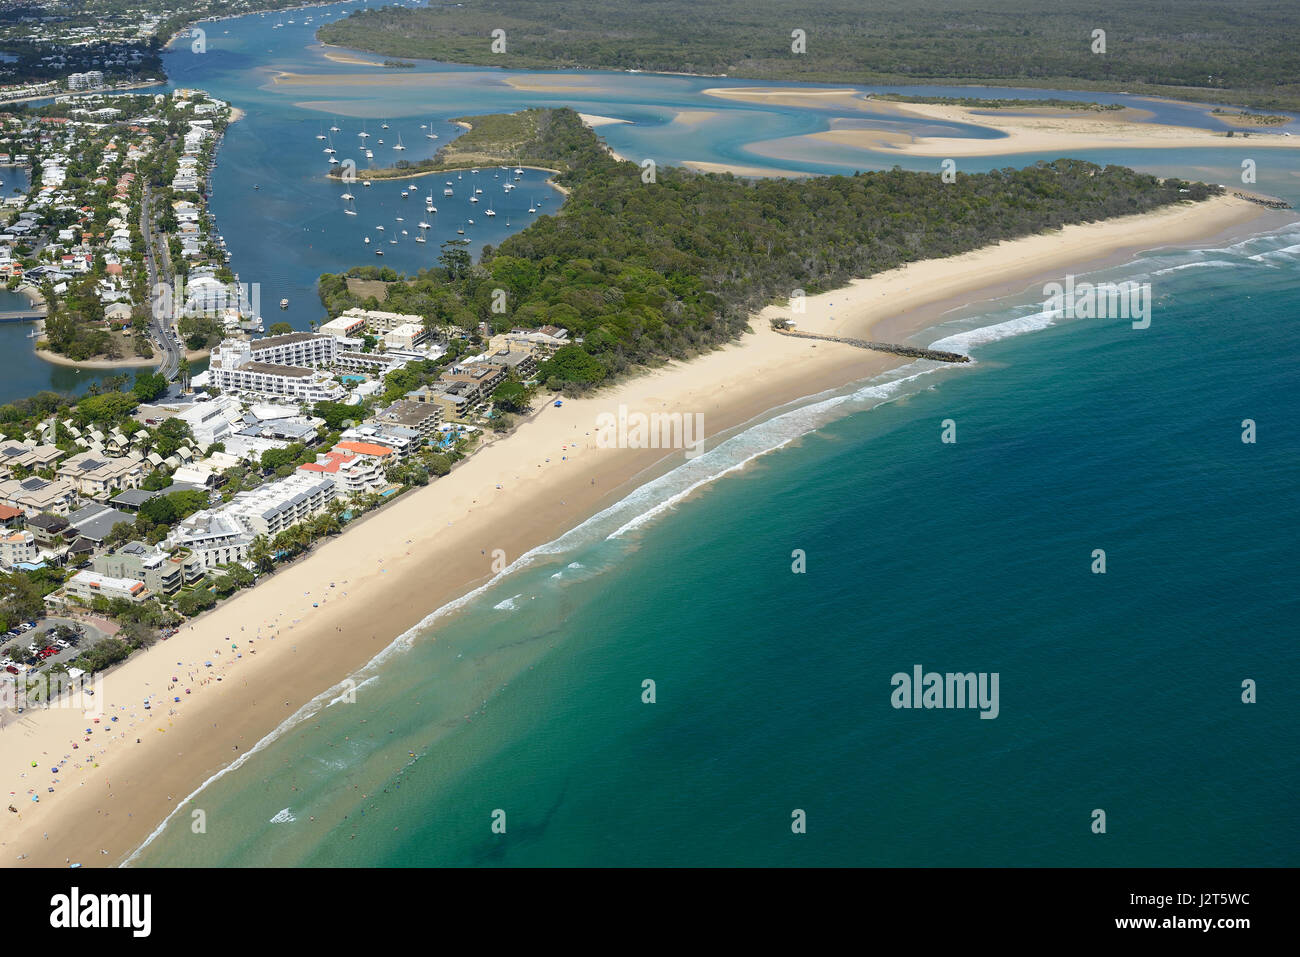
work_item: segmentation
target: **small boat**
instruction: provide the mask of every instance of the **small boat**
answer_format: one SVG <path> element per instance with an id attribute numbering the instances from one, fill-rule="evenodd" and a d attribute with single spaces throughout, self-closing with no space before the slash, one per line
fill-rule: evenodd
<path id="1" fill-rule="evenodd" d="M 373 159 L 375 154 L 370 150 L 365 150 L 365 157 L 368 159 Z"/>
<path id="2" fill-rule="evenodd" d="M 426 206 L 426 212 L 429 213 L 436 214 L 438 210 L 437 210 L 436 206 L 430 205 Z"/>
<path id="3" fill-rule="evenodd" d="M 397 143 L 393 147 L 394 150 L 399 151 L 403 151 L 407 148 L 402 144 L 400 133 L 398 134 Z"/>
<path id="4" fill-rule="evenodd" d="M 389 124 L 385 123 L 384 121 L 381 125 L 382 129 L 387 129 L 389 128 Z"/>
<path id="5" fill-rule="evenodd" d="M 381 249 L 376 249 L 375 251 L 375 255 L 379 256 L 383 256 L 385 252 Z"/>
<path id="6" fill-rule="evenodd" d="M 477 197 L 475 196 L 471 196 L 469 201 L 473 204 L 477 204 L 479 201 Z"/>
<path id="7" fill-rule="evenodd" d="M 490 207 L 485 211 L 485 215 L 491 217 L 495 217 L 496 215 L 495 211 Z"/>
<path id="8" fill-rule="evenodd" d="M 444 189 L 443 194 L 445 196 L 453 196 L 453 189 L 449 187 Z"/>
<path id="9" fill-rule="evenodd" d="M 371 186 L 371 182 L 368 180 L 364 180 L 363 183 L 363 187 L 367 187 L 367 188 Z"/>
<path id="10" fill-rule="evenodd" d="M 400 194 L 402 199 L 406 199 L 410 196 L 407 190 L 402 190 Z"/>
<path id="11" fill-rule="evenodd" d="M 377 231 L 384 231 L 385 229 L 386 228 L 382 225 L 378 225 L 375 227 Z"/>
<path id="12" fill-rule="evenodd" d="M 459 235 L 464 235 L 465 231 L 462 224 L 462 226 L 457 228 L 457 233 Z"/>
<path id="13" fill-rule="evenodd" d="M 370 244 L 371 240 L 368 236 L 363 239 L 364 244 Z"/>
<path id="14" fill-rule="evenodd" d="M 280 302 L 280 309 L 287 309 L 289 305 L 289 300 L 286 298 L 282 298 Z"/>
<path id="15" fill-rule="evenodd" d="M 385 141 L 381 138 L 377 140 L 378 145 L 383 145 Z"/>

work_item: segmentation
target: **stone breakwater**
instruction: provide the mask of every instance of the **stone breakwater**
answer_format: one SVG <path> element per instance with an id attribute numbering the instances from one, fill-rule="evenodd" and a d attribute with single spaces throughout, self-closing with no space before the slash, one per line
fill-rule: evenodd
<path id="1" fill-rule="evenodd" d="M 1282 200 L 1253 194 L 1249 194 L 1241 192 L 1234 192 L 1234 197 L 1240 199 L 1262 206 L 1269 209 L 1280 210 L 1287 210 L 1292 208 L 1291 204 Z"/>
<path id="2" fill-rule="evenodd" d="M 791 337 L 841 343 L 861 348 L 893 354 L 911 358 L 920 358 L 952 363 L 963 363 L 971 361 L 969 356 L 957 353 L 923 348 L 908 345 L 865 340 L 792 330 L 786 325 L 784 320 L 773 320 L 773 327 L 778 333 Z"/>

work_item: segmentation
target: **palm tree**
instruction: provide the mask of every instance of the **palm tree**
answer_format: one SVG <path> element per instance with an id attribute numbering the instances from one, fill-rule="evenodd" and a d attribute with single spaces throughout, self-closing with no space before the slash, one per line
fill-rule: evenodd
<path id="1" fill-rule="evenodd" d="M 250 544 L 249 557 L 261 571 L 265 572 L 273 569 L 275 562 L 274 554 L 266 535 L 257 535 Z"/>

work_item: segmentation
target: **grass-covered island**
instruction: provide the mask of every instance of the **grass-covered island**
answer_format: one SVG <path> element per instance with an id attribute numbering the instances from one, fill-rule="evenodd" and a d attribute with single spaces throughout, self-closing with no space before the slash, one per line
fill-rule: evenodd
<path id="1" fill-rule="evenodd" d="M 1220 194 L 1220 188 L 1069 159 L 958 177 L 948 184 L 937 174 L 894 170 L 802 179 L 750 180 L 659 166 L 654 182 L 644 183 L 640 166 L 611 157 L 598 137 L 571 109 L 534 110 L 505 119 L 474 118 L 475 129 L 532 130 L 528 138 L 513 145 L 514 154 L 560 171 L 555 180 L 571 192 L 558 214 L 542 217 L 495 248 L 486 246 L 477 265 L 462 248 L 446 244 L 439 266 L 406 278 L 372 266 L 320 277 L 320 296 L 331 316 L 351 306 L 378 307 L 378 301 L 351 292 L 346 278 L 389 279 L 383 309 L 422 315 L 427 325 L 470 328 L 487 321 L 495 330 L 551 324 L 567 328 L 582 343 L 565 346 L 541 369 L 550 388 L 583 389 L 637 367 L 698 353 L 740 335 L 753 311 L 798 289 L 814 294 L 909 262 L 944 257 L 1075 223 L 1092 222 Z M 495 289 L 507 291 L 507 312 L 492 312 Z"/>

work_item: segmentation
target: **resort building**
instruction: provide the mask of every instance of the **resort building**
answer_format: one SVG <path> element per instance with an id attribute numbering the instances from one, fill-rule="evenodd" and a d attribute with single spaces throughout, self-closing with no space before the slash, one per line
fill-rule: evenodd
<path id="1" fill-rule="evenodd" d="M 186 548 L 205 570 L 243 560 L 246 556 L 248 547 L 255 536 L 239 521 L 225 510 L 204 510 L 190 516 L 175 526 L 165 541 L 168 548 Z"/>
<path id="2" fill-rule="evenodd" d="M 303 332 L 296 332 L 282 335 L 260 338 L 247 343 L 253 361 L 270 364 L 316 368 L 333 364 L 338 345 L 336 337 Z"/>
<path id="3" fill-rule="evenodd" d="M 66 516 L 77 501 L 76 488 L 64 480 L 50 481 L 34 476 L 26 479 L 11 479 L 0 481 L 0 503 L 22 509 L 26 515 L 33 516 L 46 512 Z"/>
<path id="4" fill-rule="evenodd" d="M 83 452 L 69 458 L 58 467 L 57 477 L 73 485 L 81 495 L 93 498 L 106 498 L 122 490 L 137 487 L 150 469 L 137 454 L 114 458 L 104 457 L 92 452 Z"/>
<path id="5" fill-rule="evenodd" d="M 0 447 L 0 468 L 7 472 L 15 467 L 20 467 L 32 470 L 44 469 L 56 463 L 65 453 L 53 445 L 30 445 L 19 443 L 2 443 Z"/>
<path id="6" fill-rule="evenodd" d="M 95 557 L 92 566 L 95 572 L 107 577 L 141 580 L 152 593 L 173 594 L 184 584 L 204 578 L 203 563 L 191 552 L 181 550 L 174 555 L 136 540 L 113 552 Z"/>
<path id="7" fill-rule="evenodd" d="M 366 443 L 354 443 L 344 442 L 329 452 L 317 456 L 316 462 L 299 466 L 299 470 L 317 476 L 322 476 L 335 483 L 337 496 L 342 498 L 376 492 L 390 484 L 385 475 L 386 466 L 397 458 L 396 453 L 388 447 Z"/>
<path id="8" fill-rule="evenodd" d="M 422 403 L 402 399 L 391 403 L 386 409 L 374 415 L 366 422 L 380 424 L 395 425 L 415 430 L 425 437 L 430 437 L 435 433 L 443 418 L 443 409 L 434 403 Z"/>
<path id="9" fill-rule="evenodd" d="M 174 416 L 188 424 L 195 441 L 200 448 L 206 448 L 216 442 L 223 442 L 235 426 L 234 424 L 242 419 L 241 403 L 234 396 L 220 395 L 208 401 L 198 402 Z"/>
<path id="10" fill-rule="evenodd" d="M 526 380 L 532 377 L 537 371 L 538 363 L 534 350 L 507 345 L 507 348 L 492 355 L 488 361 L 493 364 L 503 366 L 509 371 L 514 373 L 519 380 Z"/>
<path id="11" fill-rule="evenodd" d="M 262 535 L 272 538 L 281 531 L 324 510 L 336 496 L 336 484 L 325 476 L 296 471 L 290 476 L 249 491 L 240 492 L 228 503 L 219 508 L 200 511 L 178 523 L 166 540 L 168 548 L 187 547 L 206 569 L 243 560 L 254 537 Z"/>
<path id="12" fill-rule="evenodd" d="M 0 539 L 0 567 L 11 568 L 21 563 L 35 563 L 39 556 L 39 550 L 32 532 L 24 530 L 10 532 Z"/>
<path id="13" fill-rule="evenodd" d="M 354 443 L 383 446 L 392 450 L 401 459 L 417 452 L 425 446 L 426 441 L 420 432 L 406 427 L 388 424 L 368 423 L 344 431 L 341 435 L 342 440 L 335 448 L 347 448 Z"/>
<path id="14" fill-rule="evenodd" d="M 440 375 L 439 382 L 449 387 L 463 384 L 466 388 L 461 392 L 469 402 L 471 409 L 483 403 L 497 386 L 506 379 L 507 372 L 505 366 L 483 363 L 471 365 L 458 365 Z"/>
<path id="15" fill-rule="evenodd" d="M 353 351 L 343 351 L 336 354 L 335 367 L 342 370 L 357 372 L 365 372 L 380 376 L 405 366 L 408 357 L 382 353 L 368 353 Z"/>
<path id="16" fill-rule="evenodd" d="M 311 403 L 323 401 L 338 401 L 346 396 L 346 391 L 328 375 L 305 366 L 272 364 L 254 358 L 250 342 L 226 339 L 212 359 L 208 371 L 210 384 L 224 392 L 242 392 L 291 399 L 298 402 Z M 318 337 L 334 342 L 329 337 Z"/>
<path id="17" fill-rule="evenodd" d="M 27 518 L 25 523 L 28 530 L 32 532 L 39 549 L 61 552 L 75 535 L 65 517 L 53 514 L 38 514 Z"/>
<path id="18" fill-rule="evenodd" d="M 97 597 L 108 599 L 123 599 L 134 602 L 140 602 L 149 597 L 149 590 L 144 582 L 127 578 L 121 578 L 104 575 L 93 571 L 84 570 L 76 573 L 63 588 L 66 594 L 88 602 Z"/>
<path id="19" fill-rule="evenodd" d="M 536 353 L 540 361 L 547 359 L 559 348 L 570 343 L 567 329 L 550 325 L 546 325 L 534 330 L 516 328 L 507 333 L 492 337 L 489 344 L 491 351 L 498 352 L 508 348 L 518 348 L 529 349 Z"/>
<path id="20" fill-rule="evenodd" d="M 412 314 L 403 314 L 378 310 L 367 310 L 359 308 L 351 308 L 342 313 L 337 318 L 326 323 L 320 328 L 320 332 L 335 336 L 342 335 L 348 338 L 355 338 L 367 334 L 379 337 L 402 326 L 414 324 L 423 327 L 424 321 L 421 316 Z"/>
<path id="21" fill-rule="evenodd" d="M 359 338 L 366 333 L 367 321 L 364 315 L 358 314 L 365 311 L 359 310 L 348 310 L 348 311 L 318 327 L 319 333 L 337 338 Z"/>
<path id="22" fill-rule="evenodd" d="M 384 333 L 382 339 L 386 349 L 413 350 L 417 344 L 425 339 L 427 335 L 427 331 L 423 323 L 418 321 L 403 323 Z"/>

